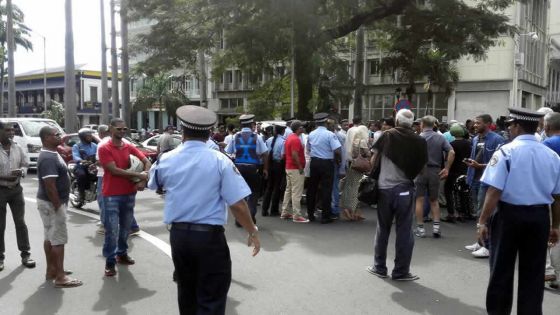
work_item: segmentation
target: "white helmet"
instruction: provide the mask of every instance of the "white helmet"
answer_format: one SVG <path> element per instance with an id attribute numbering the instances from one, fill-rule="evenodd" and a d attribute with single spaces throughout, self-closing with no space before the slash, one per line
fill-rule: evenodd
<path id="1" fill-rule="evenodd" d="M 143 171 L 144 169 L 144 164 L 139 158 L 134 155 L 130 155 L 129 158 L 129 163 L 130 167 L 126 170 L 139 173 Z M 133 180 L 134 182 L 138 182 L 141 180 L 138 178 L 134 178 Z"/>

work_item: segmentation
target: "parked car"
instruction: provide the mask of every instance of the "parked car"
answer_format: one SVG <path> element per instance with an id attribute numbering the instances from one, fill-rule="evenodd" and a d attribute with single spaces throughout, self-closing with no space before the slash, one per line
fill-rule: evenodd
<path id="1" fill-rule="evenodd" d="M 24 152 L 28 155 L 30 162 L 29 168 L 34 169 L 37 167 L 37 159 L 42 146 L 41 140 L 39 136 L 39 133 L 42 127 L 47 126 L 51 126 L 57 129 L 61 134 L 65 134 L 63 130 L 54 120 L 41 118 L 0 118 L 1 123 L 13 124 L 15 131 L 14 141 L 18 143 L 23 148 Z"/>
<path id="2" fill-rule="evenodd" d="M 153 150 L 157 151 L 157 145 L 161 136 L 162 135 L 156 135 L 149 138 L 142 142 L 142 145 Z M 173 134 L 173 144 L 175 147 L 181 144 L 182 142 L 182 136 L 179 134 Z"/>
<path id="3" fill-rule="evenodd" d="M 96 124 L 87 124 L 89 125 L 84 125 L 83 128 L 86 128 L 91 129 L 97 132 L 98 128 L 98 125 Z"/>
<path id="4" fill-rule="evenodd" d="M 62 156 L 65 162 L 68 163 L 73 160 L 72 155 L 72 146 L 80 142 L 79 136 L 76 132 L 71 134 L 67 134 L 62 137 L 62 142 L 57 148 L 58 153 Z M 124 138 L 128 141 L 136 146 L 150 161 L 150 162 L 154 162 L 157 158 L 157 151 L 147 148 L 138 142 L 130 138 Z M 99 143 L 100 140 L 97 134 L 94 134 L 93 137 L 95 143 Z"/>

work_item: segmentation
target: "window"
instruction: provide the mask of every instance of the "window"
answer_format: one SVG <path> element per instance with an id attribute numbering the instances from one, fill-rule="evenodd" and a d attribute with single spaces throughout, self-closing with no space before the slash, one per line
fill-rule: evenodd
<path id="1" fill-rule="evenodd" d="M 380 60 L 378 59 L 372 59 L 374 60 L 369 60 L 370 74 L 370 75 L 374 75 L 376 76 L 380 75 Z"/>
<path id="2" fill-rule="evenodd" d="M 227 71 L 226 74 L 226 82 L 231 84 L 232 82 L 233 84 L 233 71 Z"/>
<path id="3" fill-rule="evenodd" d="M 243 99 L 241 98 L 234 98 L 232 99 L 220 99 L 220 109 L 235 109 L 238 107 L 242 107 L 243 105 Z"/>
<path id="4" fill-rule="evenodd" d="M 93 104 L 94 103 L 98 102 L 98 88 L 95 86 L 90 86 L 90 100 Z"/>

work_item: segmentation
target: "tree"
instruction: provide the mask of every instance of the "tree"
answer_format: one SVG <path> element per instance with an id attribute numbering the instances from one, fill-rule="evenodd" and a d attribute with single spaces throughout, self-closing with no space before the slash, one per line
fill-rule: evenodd
<path id="1" fill-rule="evenodd" d="M 64 126 L 65 124 L 64 125 L 65 110 L 62 104 L 53 100 L 50 100 L 49 103 L 48 109 L 46 109 L 43 113 L 44 117 L 56 121 L 60 126 Z"/>
<path id="2" fill-rule="evenodd" d="M 295 0 L 233 0 L 229 1 L 191 0 L 176 1 L 156 0 L 130 0 L 134 8 L 133 18 L 145 18 L 154 22 L 150 32 L 139 37 L 138 52 L 147 54 L 148 58 L 139 65 L 148 71 L 158 71 L 184 67 L 196 60 L 196 49 L 214 50 L 212 63 L 217 74 L 227 66 L 233 65 L 254 76 L 273 69 L 275 65 L 289 62 L 293 49 L 295 73 L 298 91 L 298 117 L 305 119 L 310 118 L 309 104 L 319 80 L 321 71 L 319 58 L 323 51 L 330 51 L 336 40 L 353 32 L 362 26 L 375 27 L 379 22 L 396 23 L 395 16 L 410 9 L 433 19 L 422 21 L 442 37 L 440 49 L 443 53 L 456 41 L 445 34 L 441 21 L 445 21 L 457 34 L 462 30 L 465 35 L 460 38 L 484 39 L 478 42 L 470 40 L 470 53 L 482 53 L 490 46 L 486 44 L 500 33 L 483 31 L 478 35 L 474 33 L 488 27 L 493 30 L 500 29 L 494 25 L 503 25 L 506 18 L 499 10 L 508 7 L 514 0 L 480 0 L 472 7 L 464 4 L 462 0 L 442 0 L 430 1 L 430 6 L 418 6 L 416 0 L 375 0 L 371 1 L 349 0 L 332 1 L 318 0 L 299 1 Z M 460 22 L 469 22 L 468 26 L 453 22 L 454 15 L 446 12 L 445 8 L 453 9 L 455 13 L 465 16 Z M 416 37 L 416 28 L 410 28 L 408 37 Z M 423 35 L 425 30 L 417 30 Z M 217 51 L 215 47 L 225 47 Z M 457 7 L 463 11 L 457 12 Z"/>
<path id="3" fill-rule="evenodd" d="M 250 95 L 248 108 L 249 112 L 255 115 L 255 119 L 260 121 L 267 120 L 272 120 L 278 117 L 289 115 L 290 95 L 289 93 L 290 89 L 290 79 L 287 75 L 273 80 L 266 83 L 257 89 Z"/>
<path id="4" fill-rule="evenodd" d="M 128 37 L 128 4 L 127 0 L 121 0 L 120 3 L 121 34 L 121 59 L 122 87 L 122 115 L 125 122 L 127 126 L 130 126 L 131 121 L 130 100 L 130 90 L 129 67 L 129 60 Z"/>
<path id="5" fill-rule="evenodd" d="M 64 74 L 65 82 L 64 96 L 65 116 L 65 131 L 68 133 L 78 132 L 77 117 L 77 106 L 76 83 L 76 78 L 74 56 L 73 28 L 72 23 L 72 0 L 65 0 L 65 7 L 66 30 L 65 35 L 65 76 Z"/>
<path id="6" fill-rule="evenodd" d="M 0 97 L 0 114 L 3 114 L 4 100 L 3 96 L 4 92 L 4 77 L 6 74 L 6 68 L 7 52 L 6 48 L 7 42 L 7 26 L 4 17 L 7 17 L 7 5 L 0 5 L 0 17 L 3 17 L 0 21 Z M 13 17 L 13 21 L 16 27 L 14 29 L 14 40 L 16 47 L 19 46 L 27 50 L 33 50 L 33 46 L 29 38 L 31 29 L 24 24 L 24 14 L 17 6 L 12 4 Z"/>
<path id="7" fill-rule="evenodd" d="M 180 106 L 184 105 L 188 102 L 188 98 L 186 96 L 181 90 L 172 88 L 171 83 L 172 77 L 164 73 L 161 73 L 154 76 L 145 78 L 143 85 L 139 88 L 136 99 L 133 106 L 133 111 L 144 111 L 150 108 L 159 107 L 160 115 L 160 122 L 159 129 L 162 131 L 166 123 L 163 117 L 163 109 L 167 112 L 170 117 L 176 117 L 176 111 Z"/>

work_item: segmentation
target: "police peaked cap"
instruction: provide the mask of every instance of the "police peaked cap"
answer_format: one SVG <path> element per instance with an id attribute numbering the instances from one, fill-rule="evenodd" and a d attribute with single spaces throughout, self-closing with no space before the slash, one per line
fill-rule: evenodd
<path id="1" fill-rule="evenodd" d="M 315 114 L 314 114 L 313 118 L 316 123 L 320 123 L 328 121 L 327 120 L 329 115 L 326 113 L 317 113 Z"/>
<path id="2" fill-rule="evenodd" d="M 255 115 L 251 114 L 244 114 L 239 117 L 239 120 L 241 124 L 249 124 L 254 122 L 254 119 Z"/>
<path id="3" fill-rule="evenodd" d="M 511 123 L 516 121 L 535 122 L 539 122 L 541 118 L 545 117 L 545 113 L 538 112 L 530 110 L 523 108 L 514 108 L 510 107 L 509 109 L 510 113 L 507 120 L 504 122 L 509 123 Z"/>
<path id="4" fill-rule="evenodd" d="M 185 105 L 177 108 L 176 114 L 184 128 L 192 130 L 209 130 L 213 128 L 216 123 L 217 119 L 217 115 L 212 111 L 206 108 L 198 106 L 190 105 Z"/>

